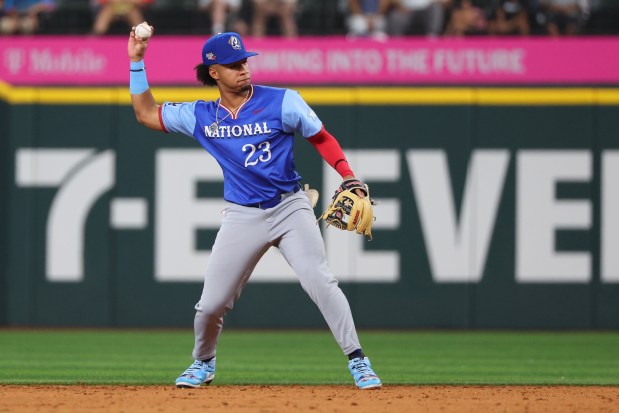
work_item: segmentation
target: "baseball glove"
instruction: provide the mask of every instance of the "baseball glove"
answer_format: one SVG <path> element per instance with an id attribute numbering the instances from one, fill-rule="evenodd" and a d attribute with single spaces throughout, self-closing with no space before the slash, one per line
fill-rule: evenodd
<path id="1" fill-rule="evenodd" d="M 359 234 L 363 234 L 371 240 L 372 238 L 371 227 L 374 221 L 373 210 L 374 203 L 369 194 L 369 190 L 368 186 L 358 179 L 349 179 L 344 181 L 335 192 L 331 202 L 326 211 L 321 215 L 320 219 L 324 219 L 328 224 L 342 230 L 355 231 Z M 365 197 L 358 196 L 354 191 L 358 189 L 365 193 Z"/>

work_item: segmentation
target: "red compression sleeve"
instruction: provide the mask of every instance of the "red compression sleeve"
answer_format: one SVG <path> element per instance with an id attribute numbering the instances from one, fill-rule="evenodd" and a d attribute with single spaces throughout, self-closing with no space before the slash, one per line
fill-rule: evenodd
<path id="1" fill-rule="evenodd" d="M 338 142 L 323 126 L 317 134 L 307 139 L 317 150 L 326 162 L 338 172 L 342 177 L 351 176 L 355 176 L 351 169 Z"/>

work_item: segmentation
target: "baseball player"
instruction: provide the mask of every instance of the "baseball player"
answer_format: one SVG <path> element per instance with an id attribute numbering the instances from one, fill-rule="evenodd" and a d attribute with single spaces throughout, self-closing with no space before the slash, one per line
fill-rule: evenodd
<path id="1" fill-rule="evenodd" d="M 348 367 L 359 389 L 379 388 L 382 384 L 361 348 L 349 304 L 327 264 L 324 244 L 309 198 L 300 187 L 300 176 L 295 169 L 293 158 L 293 137 L 297 132 L 316 148 L 324 159 L 346 180 L 355 178 L 337 140 L 327 132 L 318 117 L 297 92 L 287 89 L 252 85 L 247 59 L 257 53 L 247 52 L 240 36 L 232 32 L 217 34 L 206 41 L 202 50 L 202 63 L 196 66 L 197 79 L 205 85 L 217 86 L 220 96 L 217 100 L 157 104 L 149 88 L 143 61 L 148 42 L 136 36 L 133 28 L 128 41 L 128 53 L 130 60 L 130 94 L 138 122 L 152 129 L 167 132 L 179 132 L 191 137 L 218 161 L 224 176 L 224 198 L 227 202 L 206 270 L 203 291 L 197 304 L 194 322 L 195 342 L 192 355 L 195 360 L 176 380 L 176 387 L 196 388 L 215 379 L 216 347 L 226 312 L 230 311 L 259 260 L 271 246 L 277 247 L 298 276 L 302 286 L 320 310 L 341 349 L 349 357 Z"/>

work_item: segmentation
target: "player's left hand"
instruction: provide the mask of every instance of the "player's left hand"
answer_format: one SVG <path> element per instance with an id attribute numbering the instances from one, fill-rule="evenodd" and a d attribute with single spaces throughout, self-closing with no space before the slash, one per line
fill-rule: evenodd
<path id="1" fill-rule="evenodd" d="M 355 231 L 366 236 L 371 240 L 372 238 L 371 227 L 374 221 L 373 210 L 374 203 L 369 194 L 369 187 L 358 179 L 353 178 L 344 180 L 333 196 L 332 201 L 325 212 L 321 215 L 320 219 L 324 219 L 328 224 L 342 230 Z"/>
<path id="2" fill-rule="evenodd" d="M 361 198 L 365 197 L 367 195 L 364 188 L 368 186 L 359 180 L 360 184 L 362 185 L 356 188 L 350 188 L 355 194 Z M 356 179 L 353 175 L 348 175 L 343 178 L 344 182 L 351 181 Z M 340 192 L 343 184 L 338 189 Z M 337 195 L 337 190 L 336 193 Z"/>

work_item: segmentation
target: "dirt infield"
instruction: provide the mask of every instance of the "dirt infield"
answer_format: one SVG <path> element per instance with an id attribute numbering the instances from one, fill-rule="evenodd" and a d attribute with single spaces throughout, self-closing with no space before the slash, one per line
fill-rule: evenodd
<path id="1" fill-rule="evenodd" d="M 617 412 L 619 404 L 619 387 L 563 386 L 386 386 L 379 390 L 361 391 L 349 386 L 214 386 L 197 389 L 176 389 L 171 386 L 19 386 L 0 386 L 0 412 L 61 412 L 66 413 L 89 412 L 133 413 L 142 411 L 157 412 L 189 412 L 193 411 L 251 412 L 370 412 L 375 413 L 424 412 Z"/>

